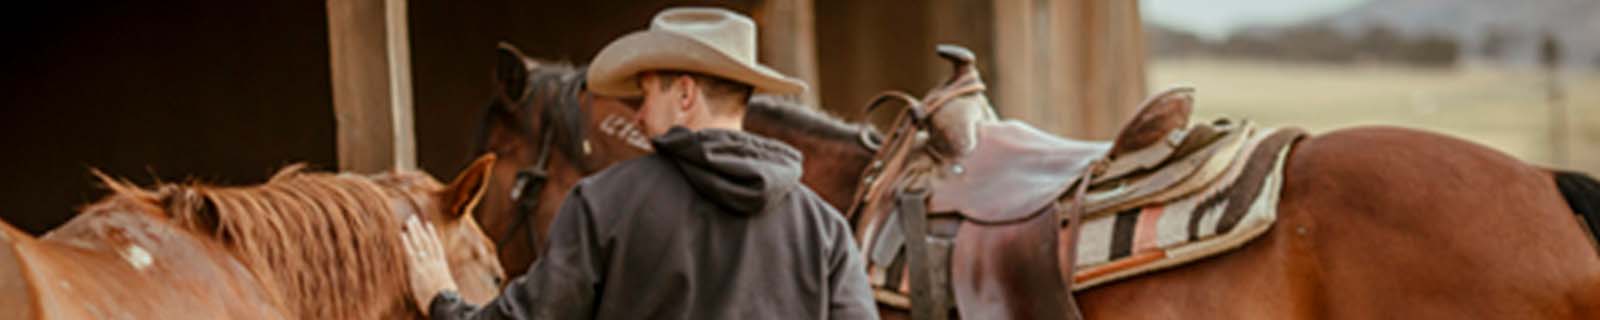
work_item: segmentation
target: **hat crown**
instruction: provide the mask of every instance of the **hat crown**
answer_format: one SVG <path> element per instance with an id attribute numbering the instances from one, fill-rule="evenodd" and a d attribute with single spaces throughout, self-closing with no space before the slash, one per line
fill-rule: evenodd
<path id="1" fill-rule="evenodd" d="M 732 58 L 752 63 L 756 60 L 756 39 L 755 22 L 743 15 L 723 8 L 693 7 L 668 9 L 658 14 L 653 18 L 650 29 L 676 33 L 722 52 Z"/>

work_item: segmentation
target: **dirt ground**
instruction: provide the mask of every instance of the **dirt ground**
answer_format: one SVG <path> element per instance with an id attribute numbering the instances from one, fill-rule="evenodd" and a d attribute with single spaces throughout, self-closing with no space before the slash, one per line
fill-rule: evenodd
<path id="1" fill-rule="evenodd" d="M 1218 115 L 1240 116 L 1267 125 L 1298 125 L 1317 133 L 1345 127 L 1368 125 L 1393 125 L 1434 130 L 1490 146 L 1535 164 L 1576 169 L 1600 176 L 1600 72 L 1562 74 L 1559 82 L 1564 86 L 1566 115 L 1559 115 L 1548 101 L 1546 76 L 1536 70 L 1515 70 L 1480 67 L 1449 69 L 1426 69 L 1389 65 L 1337 66 L 1212 59 L 1153 60 L 1148 70 L 1151 91 L 1177 85 L 1195 86 L 1197 119 L 1209 119 Z M 1557 147 L 1563 136 L 1568 154 L 1562 159 Z M 1556 129 L 1563 120 L 1568 125 L 1565 134 Z"/>

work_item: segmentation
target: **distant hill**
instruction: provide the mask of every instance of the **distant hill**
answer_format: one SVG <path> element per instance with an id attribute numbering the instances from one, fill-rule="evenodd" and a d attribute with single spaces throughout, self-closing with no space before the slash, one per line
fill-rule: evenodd
<path id="1" fill-rule="evenodd" d="M 1600 0 L 1378 0 L 1308 23 L 1328 26 L 1348 36 L 1358 36 L 1380 26 L 1391 30 L 1405 38 L 1429 35 L 1452 37 L 1459 42 L 1462 60 L 1471 63 L 1500 63 L 1525 66 L 1536 65 L 1539 44 L 1546 31 L 1559 42 L 1565 66 L 1569 68 L 1600 68 Z M 1254 27 L 1246 33 L 1268 32 L 1285 27 Z"/>
<path id="2" fill-rule="evenodd" d="M 1570 70 L 1600 70 L 1600 0 L 1377 0 L 1302 23 L 1287 25 L 1267 25 L 1249 26 L 1235 31 L 1224 40 L 1210 41 L 1184 31 L 1148 23 L 1145 28 L 1152 57 L 1195 55 L 1231 56 L 1339 63 L 1374 60 L 1440 66 L 1487 64 L 1521 67 L 1539 66 L 1540 46 L 1547 35 L 1558 44 L 1563 68 Z"/>

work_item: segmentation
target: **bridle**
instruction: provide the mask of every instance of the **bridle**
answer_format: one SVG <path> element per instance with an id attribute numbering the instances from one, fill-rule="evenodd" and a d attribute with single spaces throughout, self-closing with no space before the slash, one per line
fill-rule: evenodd
<path id="1" fill-rule="evenodd" d="M 528 244 L 536 257 L 542 254 L 544 238 L 536 225 L 530 222 L 531 216 L 536 215 L 539 202 L 539 195 L 549 178 L 548 166 L 553 142 L 553 136 L 550 129 L 552 120 L 548 116 L 540 115 L 537 135 L 542 139 L 535 155 L 535 163 L 516 172 L 510 196 L 514 203 L 515 216 L 508 233 L 495 241 L 496 248 L 504 248 L 513 238 L 515 229 L 526 227 Z M 524 110 L 533 100 L 532 88 L 534 81 L 526 81 L 523 98 L 509 105 L 514 105 L 520 110 Z M 510 102 L 502 89 L 498 97 L 504 102 Z"/>

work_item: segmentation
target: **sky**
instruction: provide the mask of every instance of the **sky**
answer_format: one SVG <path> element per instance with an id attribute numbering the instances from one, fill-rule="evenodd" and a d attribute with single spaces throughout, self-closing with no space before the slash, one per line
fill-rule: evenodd
<path id="1" fill-rule="evenodd" d="M 1251 25 L 1272 24 L 1286 24 L 1298 22 L 1341 11 L 1372 0 L 1141 0 L 1140 5 L 1141 14 L 1145 21 L 1192 32 L 1204 38 L 1215 40 L 1223 39 L 1231 32 L 1238 28 Z"/>

